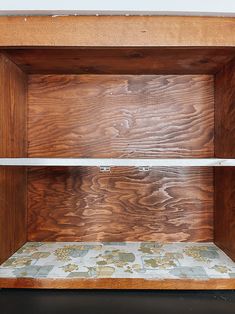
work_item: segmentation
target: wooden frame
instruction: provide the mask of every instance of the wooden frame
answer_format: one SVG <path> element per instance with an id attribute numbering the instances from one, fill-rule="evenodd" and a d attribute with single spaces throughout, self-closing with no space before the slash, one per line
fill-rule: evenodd
<path id="1" fill-rule="evenodd" d="M 208 203 L 207 217 L 211 218 L 212 199 L 211 194 L 215 187 L 215 214 L 214 235 L 215 243 L 223 249 L 231 258 L 235 259 L 234 232 L 235 217 L 233 192 L 235 188 L 234 169 L 235 148 L 235 133 L 233 128 L 235 117 L 233 108 L 235 91 L 234 64 L 235 52 L 235 18 L 196 17 L 118 16 L 108 17 L 80 16 L 78 17 L 0 17 L 0 45 L 1 49 L 0 60 L 0 114 L 0 129 L 4 142 L 0 149 L 1 160 L 0 177 L 2 183 L 0 192 L 1 204 L 0 224 L 7 229 L 1 228 L 1 242 L 5 245 L 0 254 L 0 262 L 4 261 L 26 242 L 27 172 L 25 168 L 10 168 L 6 166 L 111 166 L 210 166 L 219 166 L 214 173 L 214 186 L 210 185 L 211 190 L 206 190 Z M 168 62 L 175 53 L 177 61 L 172 78 L 177 81 L 182 73 L 188 76 L 182 84 L 187 87 L 190 74 L 199 75 L 199 82 L 203 88 L 202 96 L 207 102 L 207 114 L 201 136 L 203 141 L 196 143 L 196 153 L 192 156 L 204 159 L 172 160 L 170 155 L 163 159 L 139 159 L 134 154 L 134 159 L 114 159 L 121 156 L 110 154 L 108 159 L 80 158 L 80 146 L 74 160 L 62 152 L 62 159 L 40 159 L 40 155 L 33 145 L 26 146 L 27 122 L 30 127 L 29 139 L 36 138 L 38 130 L 34 129 L 35 121 L 42 123 L 43 119 L 38 119 L 37 110 L 40 106 L 40 97 L 45 97 L 45 103 L 53 103 L 53 97 L 46 98 L 51 91 L 47 90 L 49 83 L 63 86 L 73 86 L 78 74 L 85 74 L 85 83 L 89 74 L 114 74 L 131 76 L 144 74 L 146 70 L 145 61 L 148 60 L 148 74 L 159 75 L 158 81 L 162 81 L 162 75 L 168 75 L 172 72 Z M 234 279 L 207 280 L 190 281 L 184 279 L 176 280 L 106 279 L 90 280 L 6 279 L 0 278 L 0 288 L 54 288 L 171 289 L 235 289 Z M 102 58 L 95 59 L 101 67 L 96 68 L 93 63 L 83 69 L 76 53 L 81 57 L 84 49 L 92 59 L 100 48 L 99 53 L 111 51 L 113 66 L 107 70 L 102 62 Z M 126 55 L 141 62 L 142 69 L 136 72 L 136 65 L 131 67 L 125 73 Z M 45 179 L 48 174 L 46 169 L 30 177 L 33 171 L 29 169 L 31 189 L 39 177 Z M 212 182 L 212 172 L 204 175 L 199 168 L 200 180 L 205 187 L 207 182 Z M 57 67 L 61 61 L 69 60 L 70 53 L 73 55 L 67 73 L 63 67 Z M 211 106 L 214 100 L 215 96 L 215 140 L 213 143 L 213 110 Z M 155 52 L 162 59 L 153 70 L 149 67 L 155 59 Z M 121 54 L 119 60 L 122 70 L 115 66 L 115 51 Z M 37 144 L 42 146 L 46 157 L 45 140 Z M 29 238 L 33 238 L 37 232 L 32 228 Z M 186 88 L 185 99 L 190 100 L 188 89 Z M 49 106 L 41 116 L 51 113 Z M 28 105 L 31 110 L 35 104 L 36 111 L 27 112 Z M 150 54 L 146 53 L 145 48 L 154 49 Z M 205 227 L 211 231 L 211 221 Z M 36 94 L 39 87 L 45 92 Z M 211 233 L 206 233 L 205 239 L 210 238 Z M 120 77 L 115 77 L 112 81 L 119 81 Z M 77 70 L 73 73 L 74 61 Z M 159 63 L 163 63 L 163 67 L 159 70 Z M 27 87 L 29 87 L 29 98 L 27 98 Z M 67 74 L 72 74 L 67 82 Z M 199 207 L 203 212 L 203 207 L 201 202 Z M 31 211 L 31 219 L 36 212 Z M 169 54 L 165 58 L 164 50 Z M 51 158 L 55 157 L 52 149 Z M 51 65 L 54 56 L 55 64 Z M 220 166 L 230 166 L 222 169 Z M 43 184 L 51 185 L 49 181 Z M 181 64 L 185 61 L 187 66 Z M 47 60 L 47 65 L 42 67 Z"/>
<path id="2" fill-rule="evenodd" d="M 27 115 L 27 102 L 26 97 L 27 87 L 26 76 L 17 66 L 4 56 L 0 54 L 0 131 L 2 140 L 0 147 L 0 153 L 2 157 L 6 156 L 11 157 L 27 157 L 27 146 L 26 139 L 27 125 L 26 121 Z M 11 167 L 0 167 L 0 199 L 1 201 L 0 208 L 1 213 L 0 220 L 1 227 L 0 232 L 1 239 L 0 264 L 8 258 L 26 242 L 26 218 L 27 178 L 26 169 Z"/>

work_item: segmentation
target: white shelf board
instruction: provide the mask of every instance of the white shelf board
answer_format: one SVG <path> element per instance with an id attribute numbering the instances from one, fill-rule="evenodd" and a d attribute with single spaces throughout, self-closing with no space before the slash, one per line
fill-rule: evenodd
<path id="1" fill-rule="evenodd" d="M 0 166 L 89 166 L 102 167 L 106 166 L 113 167 L 127 166 L 134 167 L 183 167 L 192 166 L 196 167 L 221 166 L 235 166 L 235 159 L 204 158 L 197 159 L 193 158 L 188 159 L 182 158 L 160 159 L 150 159 L 112 158 L 51 158 L 0 158 Z"/>

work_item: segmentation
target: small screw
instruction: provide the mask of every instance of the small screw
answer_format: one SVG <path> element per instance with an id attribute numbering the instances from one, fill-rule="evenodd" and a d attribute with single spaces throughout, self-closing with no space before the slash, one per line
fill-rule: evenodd
<path id="1" fill-rule="evenodd" d="M 111 172 L 111 167 L 107 166 L 100 166 L 100 172 Z"/>

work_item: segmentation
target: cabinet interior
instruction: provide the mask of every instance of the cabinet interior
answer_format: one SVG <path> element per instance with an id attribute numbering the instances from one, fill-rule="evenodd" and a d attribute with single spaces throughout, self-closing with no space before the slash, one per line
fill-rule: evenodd
<path id="1" fill-rule="evenodd" d="M 235 171 L 233 167 L 198 167 L 153 167 L 144 171 L 135 167 L 112 167 L 110 171 L 103 171 L 97 167 L 61 167 L 57 166 L 23 167 L 0 167 L 0 248 L 0 287 L 46 287 L 101 288 L 172 288 L 199 287 L 203 281 L 208 281 L 208 287 L 233 287 L 235 275 Z M 5 49 L 0 52 L 0 112 L 1 158 L 168 158 L 235 158 L 235 50 L 231 48 L 101 48 L 55 48 L 38 49 Z M 168 280 L 166 285 L 161 281 Z"/>

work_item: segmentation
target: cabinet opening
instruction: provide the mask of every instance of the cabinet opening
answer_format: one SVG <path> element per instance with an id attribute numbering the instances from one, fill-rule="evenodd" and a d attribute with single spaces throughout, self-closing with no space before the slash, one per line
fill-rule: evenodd
<path id="1" fill-rule="evenodd" d="M 171 166 L 138 167 L 130 166 L 99 167 L 45 166 L 0 166 L 0 248 L 0 287 L 95 288 L 185 289 L 208 288 L 230 288 L 235 286 L 235 220 L 234 209 L 235 167 L 221 167 L 197 166 L 197 160 L 218 158 L 235 159 L 234 103 L 235 99 L 235 50 L 231 48 L 108 48 L 73 49 L 5 49 L 0 54 L 1 101 L 0 132 L 1 139 L 0 158 L 82 158 L 131 159 L 190 159 L 196 162 L 185 167 Z"/>

